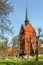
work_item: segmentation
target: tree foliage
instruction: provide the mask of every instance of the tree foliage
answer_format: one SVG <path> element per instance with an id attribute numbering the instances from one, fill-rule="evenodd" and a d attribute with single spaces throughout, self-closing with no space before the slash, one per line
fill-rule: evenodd
<path id="1" fill-rule="evenodd" d="M 12 38 L 12 41 L 13 47 L 19 47 L 20 42 L 19 37 L 19 35 L 15 36 Z"/>

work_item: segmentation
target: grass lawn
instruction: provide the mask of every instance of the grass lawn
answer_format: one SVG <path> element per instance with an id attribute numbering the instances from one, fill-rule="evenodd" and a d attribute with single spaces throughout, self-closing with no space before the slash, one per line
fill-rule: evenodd
<path id="1" fill-rule="evenodd" d="M 37 58 L 42 59 L 43 59 L 43 55 L 41 55 Z"/>
<path id="2" fill-rule="evenodd" d="M 43 61 L 36 61 L 38 62 L 34 61 L 29 61 L 25 60 L 27 61 L 22 60 L 20 61 L 8 60 L 0 60 L 0 65 L 43 65 Z"/>

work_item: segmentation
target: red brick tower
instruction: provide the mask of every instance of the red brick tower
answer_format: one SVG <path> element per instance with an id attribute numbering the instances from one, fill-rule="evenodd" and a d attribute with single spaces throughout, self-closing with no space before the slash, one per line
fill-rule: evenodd
<path id="1" fill-rule="evenodd" d="M 28 9 L 26 7 L 26 15 L 25 24 L 23 24 L 21 25 L 20 34 L 20 52 L 21 50 L 25 51 L 26 55 L 31 54 L 35 54 L 36 48 L 36 36 L 35 31 L 32 25 L 31 24 L 30 22 L 29 24 L 28 15 Z"/>

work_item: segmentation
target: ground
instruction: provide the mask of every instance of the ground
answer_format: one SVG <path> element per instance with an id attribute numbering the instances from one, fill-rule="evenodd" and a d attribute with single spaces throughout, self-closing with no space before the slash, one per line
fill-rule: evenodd
<path id="1" fill-rule="evenodd" d="M 43 65 L 43 55 L 39 55 L 38 59 L 40 60 L 36 61 L 35 60 L 35 56 L 31 57 L 31 56 L 27 59 L 25 58 L 21 59 L 23 58 L 19 59 L 15 59 L 17 60 L 12 59 L 8 59 L 0 60 L 0 65 Z"/>

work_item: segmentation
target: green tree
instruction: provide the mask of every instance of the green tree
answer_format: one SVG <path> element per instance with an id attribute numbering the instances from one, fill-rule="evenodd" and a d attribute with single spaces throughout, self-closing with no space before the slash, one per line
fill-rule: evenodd
<path id="1" fill-rule="evenodd" d="M 12 40 L 13 47 L 19 47 L 20 40 L 18 39 L 20 39 L 19 36 L 20 35 L 17 35 L 13 37 Z"/>

